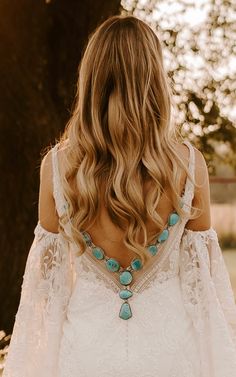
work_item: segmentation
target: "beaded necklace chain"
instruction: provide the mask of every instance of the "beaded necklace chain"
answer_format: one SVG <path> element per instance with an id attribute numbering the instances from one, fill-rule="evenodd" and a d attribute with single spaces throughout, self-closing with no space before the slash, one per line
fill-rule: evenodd
<path id="1" fill-rule="evenodd" d="M 90 249 L 94 257 L 99 260 L 103 260 L 108 271 L 113 272 L 119 272 L 119 280 L 123 288 L 119 293 L 119 297 L 124 301 L 121 306 L 119 314 L 119 318 L 126 320 L 132 317 L 132 313 L 130 305 L 128 299 L 133 296 L 133 292 L 127 287 L 132 282 L 133 278 L 132 271 L 137 271 L 143 268 L 142 262 L 140 258 L 134 258 L 129 265 L 125 269 L 121 267 L 119 262 L 114 258 L 108 257 L 105 253 L 103 249 L 93 244 L 92 239 L 89 233 L 83 230 L 81 233 L 87 245 Z M 161 244 L 167 240 L 169 236 L 169 229 L 179 221 L 180 217 L 176 212 L 173 212 L 169 215 L 167 225 L 163 231 L 159 234 L 155 242 L 151 244 L 146 247 L 149 253 L 153 256 L 157 255 L 158 249 L 158 245 Z"/>

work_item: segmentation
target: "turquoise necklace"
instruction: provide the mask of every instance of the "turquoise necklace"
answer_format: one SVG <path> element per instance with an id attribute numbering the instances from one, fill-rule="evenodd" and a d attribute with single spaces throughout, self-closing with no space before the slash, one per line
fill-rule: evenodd
<path id="1" fill-rule="evenodd" d="M 124 269 L 116 259 L 106 256 L 103 249 L 93 244 L 92 239 L 89 233 L 85 231 L 81 231 L 82 235 L 87 245 L 90 249 L 94 257 L 99 260 L 103 260 L 108 271 L 113 272 L 119 272 L 119 280 L 123 288 L 119 293 L 119 297 L 124 301 L 121 306 L 119 314 L 119 318 L 126 320 L 132 317 L 132 313 L 130 305 L 128 299 L 133 296 L 133 292 L 126 287 L 132 282 L 133 278 L 132 271 L 136 271 L 142 269 L 143 266 L 140 258 L 134 258 L 131 262 L 131 264 Z M 158 249 L 158 245 L 161 244 L 167 240 L 169 236 L 169 229 L 179 221 L 180 217 L 176 212 L 173 212 L 169 215 L 167 225 L 163 231 L 159 234 L 155 242 L 147 246 L 147 250 L 153 256 L 157 255 Z"/>

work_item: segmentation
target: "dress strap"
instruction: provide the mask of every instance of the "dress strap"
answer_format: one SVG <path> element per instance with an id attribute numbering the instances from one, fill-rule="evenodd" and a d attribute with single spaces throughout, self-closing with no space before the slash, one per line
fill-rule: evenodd
<path id="1" fill-rule="evenodd" d="M 186 206 L 185 210 L 186 210 L 190 212 L 193 198 L 194 196 L 194 189 L 195 187 L 193 183 L 187 175 L 187 177 L 185 186 L 184 199 L 184 206 Z M 190 175 L 194 182 L 195 182 L 195 153 L 193 145 L 187 140 L 186 140 L 182 143 L 185 144 L 189 149 L 189 163 L 188 167 Z"/>
<path id="2" fill-rule="evenodd" d="M 60 175 L 58 160 L 58 149 L 59 145 L 57 142 L 52 149 L 52 166 L 53 186 L 53 194 L 57 211 L 59 216 L 61 216 L 65 211 L 65 206 L 66 204 L 65 199 L 63 193 L 61 180 Z"/>

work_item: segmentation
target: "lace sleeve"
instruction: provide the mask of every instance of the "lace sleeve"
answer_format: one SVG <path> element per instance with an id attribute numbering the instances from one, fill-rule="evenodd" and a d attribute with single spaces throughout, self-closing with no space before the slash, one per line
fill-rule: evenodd
<path id="1" fill-rule="evenodd" d="M 28 255 L 21 290 L 21 296 L 6 360 L 3 377 L 26 377 L 57 376 L 56 367 L 63 322 L 65 315 L 73 284 L 73 262 L 68 243 L 60 233 L 51 233 L 44 229 L 39 222 L 34 231 L 35 236 Z"/>
<path id="2" fill-rule="evenodd" d="M 234 376 L 236 369 L 236 306 L 233 292 L 229 276 L 218 241 L 217 234 L 213 228 L 203 231 L 194 231 L 185 229 L 181 242 L 180 255 L 180 279 L 183 298 L 186 309 L 192 320 L 197 336 L 202 365 L 204 371 L 206 376 Z"/>

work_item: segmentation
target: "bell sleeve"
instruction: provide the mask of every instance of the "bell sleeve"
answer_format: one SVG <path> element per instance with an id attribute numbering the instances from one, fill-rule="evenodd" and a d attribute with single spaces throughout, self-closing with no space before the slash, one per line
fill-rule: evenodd
<path id="1" fill-rule="evenodd" d="M 216 231 L 212 228 L 204 231 L 194 231 L 185 229 L 182 237 L 180 249 L 180 281 L 183 299 L 185 307 L 192 321 L 196 336 L 197 343 L 199 351 L 199 359 L 201 366 L 202 376 L 207 377 L 231 377 L 236 376 L 236 305 L 228 271 L 224 261 Z"/>
<path id="2" fill-rule="evenodd" d="M 34 230 L 34 238 L 28 256 L 27 260 L 21 288 L 21 296 L 13 330 L 3 373 L 3 377 L 57 377 L 57 363 L 63 324 L 72 290 L 74 278 L 73 259 L 68 242 L 61 233 L 53 233 L 46 230 L 38 223 Z"/>

